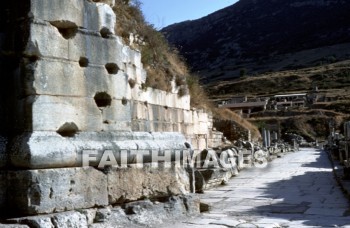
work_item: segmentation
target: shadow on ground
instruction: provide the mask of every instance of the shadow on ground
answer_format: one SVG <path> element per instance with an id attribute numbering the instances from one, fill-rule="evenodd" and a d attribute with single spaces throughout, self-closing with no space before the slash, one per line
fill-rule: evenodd
<path id="1" fill-rule="evenodd" d="M 260 197 L 273 199 L 270 205 L 258 206 L 246 212 L 250 214 L 262 215 L 268 217 L 279 218 L 291 221 L 302 221 L 302 225 L 313 226 L 330 227 L 341 226 L 350 224 L 350 217 L 348 216 L 349 202 L 344 196 L 339 187 L 334 179 L 333 173 L 331 170 L 331 165 L 327 153 L 320 150 L 315 151 L 319 157 L 313 162 L 302 165 L 302 167 L 306 167 L 305 172 L 299 175 L 279 181 L 268 184 L 264 189 L 263 193 Z"/>

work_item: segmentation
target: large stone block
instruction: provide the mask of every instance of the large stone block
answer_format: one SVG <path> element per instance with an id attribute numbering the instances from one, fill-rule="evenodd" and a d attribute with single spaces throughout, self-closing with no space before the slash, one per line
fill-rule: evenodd
<path id="1" fill-rule="evenodd" d="M 198 124 L 194 125 L 194 134 L 201 134 L 201 135 L 203 134 L 208 135 L 209 133 L 207 122 L 199 122 Z"/>
<path id="2" fill-rule="evenodd" d="M 75 167 L 82 167 L 82 155 L 84 151 L 97 151 L 96 162 L 89 165 L 97 166 L 101 157 L 106 150 L 111 150 L 116 153 L 116 159 L 120 162 L 118 153 L 122 150 L 130 151 L 143 150 L 152 151 L 150 150 L 163 151 L 167 150 L 176 151 L 180 151 L 186 148 L 185 146 L 186 138 L 180 133 L 163 132 L 160 134 L 152 134 L 145 132 L 81 132 L 72 137 L 63 137 L 57 133 L 53 132 L 35 132 L 24 134 L 15 138 L 11 148 L 11 164 L 16 167 L 31 168 L 31 169 L 46 168 Z M 135 163 L 135 155 L 128 157 L 128 162 Z M 145 156 L 145 161 L 151 161 L 151 155 Z"/>
<path id="3" fill-rule="evenodd" d="M 169 122 L 163 122 L 163 131 L 168 132 L 174 131 L 173 126 L 173 124 Z"/>
<path id="4" fill-rule="evenodd" d="M 87 97 L 76 97 L 54 96 L 41 95 L 28 97 L 21 101 L 21 105 L 18 106 L 18 114 L 19 116 L 16 128 L 19 129 L 38 131 L 60 131 L 66 123 L 74 124 L 77 131 L 100 131 L 104 130 L 113 131 L 131 131 L 131 104 L 127 99 L 119 100 L 109 98 L 109 104 L 105 104 L 105 97 L 85 98 Z M 99 104 L 100 98 L 101 100 L 101 104 Z"/>
<path id="5" fill-rule="evenodd" d="M 116 74 L 106 74 L 106 69 L 98 67 L 92 67 L 90 68 L 85 68 L 84 72 L 85 78 L 85 83 L 87 91 L 87 96 L 90 97 L 94 96 L 98 92 L 106 92 L 114 99 L 126 99 L 131 100 L 131 89 L 128 80 L 129 80 L 129 76 L 121 71 Z"/>
<path id="6" fill-rule="evenodd" d="M 0 228 L 30 228 L 30 227 L 26 225 L 14 224 L 0 224 Z"/>
<path id="7" fill-rule="evenodd" d="M 75 227 L 79 228 L 83 228 L 88 227 L 87 218 L 84 214 L 77 212 L 68 212 L 64 213 L 60 213 L 53 216 L 52 215 L 51 221 L 54 227 L 67 228 Z"/>
<path id="8" fill-rule="evenodd" d="M 86 167 L 82 168 L 73 168 L 51 169 L 34 170 L 12 171 L 8 172 L 9 190 L 8 199 L 11 204 L 12 209 L 22 214 L 30 215 L 46 213 L 50 213 L 83 208 L 88 208 L 96 206 L 103 206 L 108 205 L 107 178 L 105 174 L 91 167 Z"/>
<path id="9" fill-rule="evenodd" d="M 69 40 L 69 48 L 70 46 L 69 55 L 69 59 L 73 61 L 78 61 L 82 57 L 88 59 L 90 65 L 91 64 L 99 65 L 103 66 L 108 63 L 112 63 L 117 64 L 118 68 L 126 72 L 127 68 L 127 64 L 131 63 L 137 65 L 131 61 L 129 54 L 133 52 L 128 49 L 124 49 L 122 42 L 119 37 L 113 36 L 107 39 L 104 39 L 97 34 L 89 32 L 83 31 L 79 31 L 74 38 Z M 133 72 L 132 76 L 135 76 Z"/>
<path id="10" fill-rule="evenodd" d="M 21 77 L 19 80 L 23 81 L 25 90 L 24 92 L 26 96 L 31 95 L 40 94 L 58 96 L 85 97 L 93 98 L 98 92 L 107 92 L 113 99 L 131 98 L 131 93 L 127 75 L 121 71 L 116 74 L 109 74 L 104 66 L 84 67 L 80 67 L 78 62 L 70 62 L 65 60 L 49 59 L 44 58 L 34 63 L 25 64 L 26 72 L 25 77 Z"/>
<path id="11" fill-rule="evenodd" d="M 77 127 L 78 131 L 101 131 L 102 129 L 103 120 L 101 112 L 93 98 L 74 97 L 54 96 L 41 95 L 39 96 L 31 96 L 21 100 L 17 110 L 18 119 L 16 123 L 17 124 L 16 128 L 20 129 L 36 131 L 57 131 L 66 123 L 74 123 Z"/>
<path id="12" fill-rule="evenodd" d="M 176 96 L 176 100 L 174 101 L 176 101 L 174 107 L 181 109 L 190 110 L 190 95 L 184 95 L 180 97 L 179 98 L 178 94 L 173 94 Z"/>
<path id="13" fill-rule="evenodd" d="M 163 170 L 147 166 L 143 168 L 137 168 L 115 169 L 108 173 L 108 181 L 109 203 L 113 204 L 116 203 L 120 203 L 147 198 L 159 198 L 171 195 L 176 195 L 188 193 L 189 189 L 189 178 L 187 172 L 181 168 L 171 167 L 173 168 L 164 168 Z"/>
<path id="14" fill-rule="evenodd" d="M 18 167 L 33 168 L 43 168 L 66 167 L 76 166 L 77 160 L 77 150 L 71 139 L 67 138 L 61 136 L 55 132 L 35 132 L 33 133 L 26 133 L 22 135 L 18 136 L 14 138 L 10 153 L 11 162 L 14 166 Z"/>
<path id="15" fill-rule="evenodd" d="M 163 106 L 169 108 L 175 108 L 188 110 L 190 109 L 189 96 L 186 95 L 182 97 L 179 97 L 178 94 L 174 93 L 169 93 L 161 90 L 149 88 L 145 89 L 142 89 L 141 86 L 136 86 L 136 87 L 132 89 L 132 95 L 131 95 L 133 100 L 142 102 L 146 102 L 149 104 L 158 105 Z"/>
<path id="16" fill-rule="evenodd" d="M 182 129 L 181 133 L 182 132 L 186 135 L 194 135 L 194 128 L 195 128 L 193 124 L 183 124 L 181 129 Z"/>
<path id="17" fill-rule="evenodd" d="M 140 52 L 131 49 L 124 45 L 120 37 L 112 35 L 107 39 L 101 37 L 99 33 L 78 29 L 74 37 L 66 39 L 62 36 L 57 28 L 45 21 L 35 20 L 30 26 L 30 31 L 31 35 L 27 43 L 25 51 L 26 55 L 68 60 L 78 62 L 82 57 L 86 59 L 89 65 L 97 65 L 104 66 L 109 63 L 116 64 L 120 70 L 128 74 L 130 78 L 136 79 L 137 81 L 141 83 L 144 72 L 141 61 L 141 56 Z"/>
<path id="18" fill-rule="evenodd" d="M 102 110 L 103 125 L 103 129 L 106 131 L 130 131 L 131 129 L 131 103 L 125 99 L 123 100 L 113 100 L 111 101 L 111 105 L 107 107 Z"/>
<path id="19" fill-rule="evenodd" d="M 60 21 L 65 22 L 69 22 L 74 23 L 77 27 L 81 27 L 85 28 L 89 30 L 99 31 L 104 28 L 108 29 L 110 33 L 114 33 L 114 29 L 116 18 L 114 13 L 110 6 L 100 3 L 95 3 L 87 1 L 79 0 L 62 0 L 58 1 L 36 0 L 31 0 L 31 14 L 35 17 L 46 21 L 55 22 Z"/>
<path id="20" fill-rule="evenodd" d="M 183 111 L 184 117 L 184 123 L 193 123 L 192 111 L 186 110 Z"/>
<path id="21" fill-rule="evenodd" d="M 8 222 L 21 224 L 25 224 L 31 227 L 36 228 L 73 228 L 71 227 L 80 228 L 84 228 L 88 227 L 88 224 L 87 217 L 83 214 L 79 212 L 71 211 L 73 212 L 68 212 L 58 213 L 46 215 L 33 216 L 18 218 L 11 219 L 7 220 Z"/>
<path id="22" fill-rule="evenodd" d="M 69 60 L 69 41 L 64 38 L 55 27 L 50 25 L 46 22 L 36 21 L 30 24 L 30 36 L 25 49 L 25 54 L 31 56 L 35 56 L 57 58 Z"/>
<path id="23" fill-rule="evenodd" d="M 198 120 L 201 122 L 208 122 L 208 117 L 207 113 L 203 112 L 199 112 L 198 115 Z"/>
<path id="24" fill-rule="evenodd" d="M 132 114 L 133 112 L 132 119 L 135 120 L 152 120 L 151 117 L 148 116 L 150 111 L 148 108 L 148 105 L 143 102 L 133 101 L 132 102 Z"/>
<path id="25" fill-rule="evenodd" d="M 164 115 L 163 120 L 164 121 L 168 123 L 176 124 L 177 122 L 175 117 L 176 115 L 177 109 L 173 108 L 163 107 L 162 113 L 163 111 Z"/>
<path id="26" fill-rule="evenodd" d="M 178 123 L 184 123 L 184 113 L 183 109 L 176 109 L 175 115 L 176 115 L 174 119 L 175 122 Z"/>
<path id="27" fill-rule="evenodd" d="M 165 121 L 165 117 L 164 114 L 165 116 L 164 109 L 166 109 L 162 106 L 158 105 L 147 105 L 149 106 L 148 108 L 150 119 L 150 120 L 157 121 Z"/>
<path id="28" fill-rule="evenodd" d="M 150 121 L 144 120 L 133 120 L 132 123 L 132 131 L 139 132 L 143 132 L 141 131 L 147 132 L 151 132 L 150 123 Z"/>
<path id="29" fill-rule="evenodd" d="M 143 82 L 142 77 L 144 73 L 143 67 L 141 61 L 141 52 L 133 50 L 123 44 L 122 38 L 112 35 L 108 39 L 104 39 L 95 33 L 79 30 L 75 37 L 69 40 L 69 59 L 73 61 L 79 61 L 80 58 L 83 57 L 87 58 L 91 64 L 100 65 L 104 65 L 108 63 L 113 63 L 117 65 L 119 69 L 125 72 L 131 78 L 135 80 L 139 83 Z"/>

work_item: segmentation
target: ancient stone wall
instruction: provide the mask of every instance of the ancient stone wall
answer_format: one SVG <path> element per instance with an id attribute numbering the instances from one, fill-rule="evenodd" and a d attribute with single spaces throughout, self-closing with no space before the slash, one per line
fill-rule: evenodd
<path id="1" fill-rule="evenodd" d="M 120 203 L 145 198 L 153 198 L 188 193 L 190 183 L 188 175 L 184 170 L 173 165 L 162 170 L 148 166 L 141 169 L 130 166 L 110 171 L 99 170 L 93 167 L 82 167 L 82 154 L 84 150 L 95 150 L 99 159 L 106 150 L 118 151 L 145 150 L 158 151 L 161 157 L 165 150 L 171 150 L 172 155 L 192 145 L 192 149 L 202 149 L 220 144 L 220 133 L 212 132 L 212 116 L 203 111 L 190 109 L 190 95 L 180 97 L 175 86 L 172 93 L 143 87 L 147 75 L 141 63 L 141 52 L 132 49 L 123 43 L 122 39 L 114 34 L 114 28 L 117 18 L 109 5 L 85 0 L 28 0 L 22 1 L 16 0 L 6 4 L 2 12 L 5 16 L 4 22 L 0 27 L 1 66 L 0 121 L 5 124 L 0 126 L 0 203 L 0 209 L 25 215 L 48 213 Z M 136 154 L 127 158 L 130 163 L 134 163 Z"/>

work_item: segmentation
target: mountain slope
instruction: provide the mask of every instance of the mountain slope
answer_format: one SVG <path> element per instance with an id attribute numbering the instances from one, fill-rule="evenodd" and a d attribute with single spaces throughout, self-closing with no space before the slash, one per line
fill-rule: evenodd
<path id="1" fill-rule="evenodd" d="M 200 71 L 200 75 L 210 81 L 234 78 L 246 74 L 258 74 L 263 72 L 297 68 L 301 66 L 308 66 L 326 63 L 350 58 L 350 32 L 350 2 L 345 0 L 241 0 L 235 4 L 200 19 L 175 24 L 167 27 L 162 30 L 169 42 L 178 48 L 180 52 L 186 59 L 194 72 Z M 300 58 L 300 53 L 306 52 L 315 53 L 309 58 Z M 344 46 L 338 48 L 339 43 Z"/>

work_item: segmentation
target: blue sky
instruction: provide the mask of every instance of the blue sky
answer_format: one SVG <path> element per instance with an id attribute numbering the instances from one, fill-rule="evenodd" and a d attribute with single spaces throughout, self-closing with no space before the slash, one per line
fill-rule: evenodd
<path id="1" fill-rule="evenodd" d="M 174 23 L 189 20 L 197 19 L 230 5 L 232 5 L 239 0 L 172 0 L 140 0 L 142 3 L 142 9 L 147 21 L 152 24 L 158 29 Z"/>

